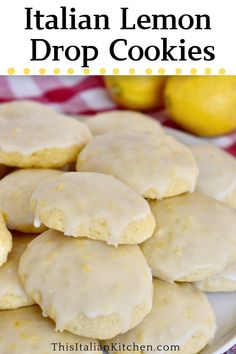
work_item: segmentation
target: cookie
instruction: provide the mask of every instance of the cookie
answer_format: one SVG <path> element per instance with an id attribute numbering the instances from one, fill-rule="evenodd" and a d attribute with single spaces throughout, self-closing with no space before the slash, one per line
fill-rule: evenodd
<path id="1" fill-rule="evenodd" d="M 155 227 L 155 221 L 148 204 L 141 196 L 123 183 L 112 176 L 103 174 L 82 172 L 70 172 L 56 178 L 41 183 L 32 196 L 31 203 L 31 207 L 35 215 L 35 225 L 39 225 L 42 223 L 48 227 L 62 232 L 68 236 L 85 236 L 94 239 L 102 240 L 114 245 L 123 244 L 132 244 L 141 243 L 152 235 Z"/>
<path id="2" fill-rule="evenodd" d="M 110 112 L 100 113 L 90 118 L 85 119 L 84 122 L 88 127 L 94 136 L 104 134 L 110 132 L 130 132 L 135 131 L 152 132 L 163 133 L 163 130 L 161 126 L 158 121 L 153 119 L 146 115 L 138 112 L 124 110 L 120 111 L 116 110 Z"/>
<path id="3" fill-rule="evenodd" d="M 24 306 L 32 305 L 35 302 L 27 295 L 22 286 L 18 274 L 18 269 L 19 261 L 21 256 L 25 250 L 29 242 L 33 240 L 34 237 L 31 235 L 17 234 L 13 234 L 13 247 L 9 255 L 7 261 L 0 269 L 0 310 L 7 309 L 12 309 Z"/>
<path id="4" fill-rule="evenodd" d="M 61 331 L 66 330 L 78 335 L 102 339 L 109 339 L 134 327 L 150 312 L 152 304 L 152 279 L 151 272 L 142 253 L 137 245 L 121 245 L 117 248 L 108 245 L 104 242 L 83 238 L 67 237 L 57 231 L 49 230 L 39 236 L 31 242 L 20 260 L 19 271 L 20 278 L 27 292 L 41 307 L 45 316 L 52 318 L 56 324 L 56 329 Z"/>
<path id="5" fill-rule="evenodd" d="M 12 236 L 10 232 L 8 230 L 6 226 L 6 224 L 1 211 L 0 209 L 0 268 L 7 260 L 8 255 L 12 248 Z"/>
<path id="6" fill-rule="evenodd" d="M 98 341 L 94 339 L 87 339 L 76 336 L 68 332 L 55 332 L 53 322 L 50 320 L 42 317 L 40 309 L 36 305 L 15 310 L 7 311 L 0 311 L 0 321 L 1 325 L 0 338 L 0 346 L 2 354 L 46 354 L 53 353 L 58 354 L 62 352 L 66 352 L 73 349 L 77 353 L 93 353 L 102 354 L 101 350 L 95 350 L 100 347 Z"/>
<path id="7" fill-rule="evenodd" d="M 91 139 L 91 135 L 87 127 L 82 123 L 73 118 L 54 113 L 52 114 L 42 114 L 41 112 L 35 111 L 34 113 L 22 115 L 11 119 L 4 117 L 0 117 L 0 163 L 5 165 L 23 168 L 58 168 L 63 166 L 68 163 L 75 161 L 79 152 L 87 143 Z"/>
<path id="8" fill-rule="evenodd" d="M 109 133 L 95 137 L 81 152 L 78 157 L 76 167 L 77 171 L 96 172 L 111 174 L 119 179 L 131 187 L 144 197 L 152 199 L 160 199 L 180 194 L 185 192 L 194 190 L 198 174 L 198 170 L 191 151 L 172 137 L 162 134 L 138 132 Z"/>
<path id="9" fill-rule="evenodd" d="M 46 229 L 43 225 L 39 228 L 34 228 L 34 216 L 30 210 L 30 199 L 32 194 L 37 187 L 42 182 L 49 179 L 54 178 L 63 174 L 63 172 L 61 171 L 46 169 L 25 169 L 21 170 L 18 170 L 11 173 L 4 177 L 0 182 L 0 205 L 5 218 L 8 229 L 20 231 L 26 233 L 38 233 L 42 232 Z"/>
<path id="10" fill-rule="evenodd" d="M 2 117 L 11 118 L 18 118 L 18 117 L 27 115 L 28 116 L 35 113 L 36 112 L 42 116 L 46 114 L 47 115 L 55 113 L 55 111 L 47 105 L 32 101 L 26 100 L 16 100 L 18 101 L 14 101 L 0 104 L 0 116 Z"/>
<path id="11" fill-rule="evenodd" d="M 220 272 L 228 265 L 232 264 L 236 259 L 236 239 L 235 235 L 236 225 L 236 211 L 223 204 L 200 193 L 187 194 L 171 198 L 158 202 L 154 201 L 150 203 L 151 209 L 154 216 L 158 222 L 159 227 L 155 230 L 153 236 L 141 245 L 142 249 L 151 268 L 154 276 L 169 281 L 188 281 L 186 282 L 200 281 Z"/>
<path id="12" fill-rule="evenodd" d="M 166 352 L 170 353 L 195 354 L 205 347 L 208 342 L 213 338 L 216 329 L 215 318 L 213 311 L 205 295 L 190 284 L 173 284 L 163 281 L 154 279 L 154 289 L 153 306 L 151 311 L 147 317 L 136 327 L 126 333 L 104 342 L 104 348 L 110 353 L 126 353 L 133 352 L 142 354 L 154 353 L 158 350 L 162 353 Z"/>
<path id="13" fill-rule="evenodd" d="M 225 270 L 224 270 L 220 273 L 201 281 L 193 283 L 198 288 L 203 291 L 210 292 L 227 292 L 236 291 L 236 262 L 228 266 L 227 266 Z"/>
<path id="14" fill-rule="evenodd" d="M 190 147 L 193 153 L 199 168 L 199 172 L 200 172 L 196 187 L 196 190 L 209 196 L 225 203 L 234 208 L 236 208 L 236 162 L 235 158 L 226 152 L 219 148 L 209 145 L 204 146 L 200 146 Z"/>

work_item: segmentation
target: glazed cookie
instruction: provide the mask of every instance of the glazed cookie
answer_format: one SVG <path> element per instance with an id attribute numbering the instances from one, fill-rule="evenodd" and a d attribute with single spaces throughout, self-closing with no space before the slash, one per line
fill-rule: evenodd
<path id="1" fill-rule="evenodd" d="M 39 228 L 34 228 L 34 216 L 30 210 L 30 199 L 33 192 L 41 182 L 57 177 L 63 174 L 64 172 L 55 170 L 45 169 L 28 169 L 24 170 L 18 170 L 11 173 L 4 177 L 0 182 L 0 205 L 5 218 L 8 229 L 12 230 L 16 230 L 27 233 L 41 233 L 46 229 L 43 225 Z"/>
<path id="2" fill-rule="evenodd" d="M 225 292 L 236 291 L 236 263 L 233 263 L 220 273 L 213 276 L 204 280 L 194 283 L 194 285 L 198 288 L 203 291 L 210 292 Z"/>
<path id="3" fill-rule="evenodd" d="M 35 222 L 36 226 L 43 224 L 50 228 L 63 232 L 66 236 L 85 236 L 94 239 L 102 240 L 114 245 L 123 244 L 132 244 L 141 243 L 152 235 L 155 227 L 155 221 L 148 204 L 140 195 L 124 184 L 112 176 L 103 174 L 81 172 L 70 172 L 51 180 L 45 181 L 36 189 L 32 196 L 31 203 L 31 207 L 36 217 Z"/>
<path id="4" fill-rule="evenodd" d="M 12 248 L 12 236 L 10 232 L 8 230 L 6 226 L 6 224 L 1 211 L 0 209 L 0 268 L 7 260 L 8 255 Z"/>
<path id="5" fill-rule="evenodd" d="M 36 305 L 15 310 L 7 311 L 0 311 L 0 321 L 1 325 L 0 338 L 0 346 L 2 354 L 33 354 L 46 354 L 53 353 L 57 354 L 62 353 L 62 348 L 66 348 L 63 351 L 67 352 L 73 348 L 76 353 L 84 353 L 85 351 L 89 354 L 94 353 L 101 354 L 103 353 L 95 348 L 99 348 L 98 341 L 94 339 L 87 339 L 76 336 L 68 332 L 55 332 L 53 322 L 50 320 L 42 317 L 40 309 Z"/>
<path id="6" fill-rule="evenodd" d="M 93 135 L 99 135 L 104 134 L 110 132 L 130 132 L 135 131 L 152 132 L 163 133 L 163 130 L 160 124 L 155 120 L 144 114 L 138 112 L 130 111 L 120 111 L 116 110 L 116 111 L 102 113 L 98 114 L 93 117 L 84 120 L 84 122 L 89 128 Z"/>
<path id="7" fill-rule="evenodd" d="M 137 245 L 122 245 L 117 248 L 108 245 L 104 242 L 81 238 L 67 237 L 57 231 L 49 230 L 39 236 L 30 243 L 20 262 L 19 269 L 19 274 L 26 291 L 41 307 L 45 316 L 49 316 L 55 321 L 57 330 L 68 330 L 74 334 L 101 339 L 111 338 L 118 334 L 123 333 L 136 326 L 150 312 L 152 304 L 152 279 L 151 272 L 142 253 Z"/>
<path id="8" fill-rule="evenodd" d="M 98 172 L 111 174 L 127 184 L 144 197 L 152 199 L 160 199 L 180 194 L 188 191 L 193 192 L 198 174 L 198 170 L 191 151 L 186 147 L 171 137 L 163 134 L 136 132 L 130 133 L 124 132 L 122 133 L 108 133 L 94 138 L 82 151 L 78 156 L 76 169 L 80 171 Z"/>
<path id="9" fill-rule="evenodd" d="M 8 118 L 17 118 L 21 116 L 30 115 L 34 115 L 35 113 L 36 112 L 42 116 L 46 114 L 46 115 L 55 113 L 55 111 L 47 105 L 32 101 L 24 100 L 20 100 L 18 101 L 14 101 L 6 103 L 0 104 L 0 116 Z"/>
<path id="10" fill-rule="evenodd" d="M 212 146 L 196 146 L 191 148 L 199 168 L 200 175 L 196 186 L 196 190 L 225 203 L 234 208 L 236 208 L 236 159 L 226 152 L 216 147 Z"/>
<path id="11" fill-rule="evenodd" d="M 213 338 L 216 329 L 215 318 L 213 311 L 205 295 L 190 284 L 173 284 L 156 279 L 154 282 L 154 291 L 153 306 L 151 311 L 147 317 L 136 327 L 126 333 L 104 342 L 104 348 L 110 353 L 123 353 L 127 354 L 131 351 L 125 348 L 135 348 L 131 352 L 147 354 L 156 352 L 158 348 L 161 353 L 164 346 L 169 348 L 168 353 L 195 354 L 205 347 L 208 342 Z M 112 343 L 117 343 L 117 350 L 112 350 Z M 119 344 L 125 347 L 119 350 Z M 148 349 L 151 345 L 153 349 Z"/>
<path id="12" fill-rule="evenodd" d="M 193 193 L 167 199 L 159 202 L 154 201 L 150 203 L 151 209 L 155 218 L 158 222 L 159 228 L 156 228 L 152 237 L 141 245 L 142 249 L 151 268 L 154 276 L 167 281 L 185 281 L 190 282 L 202 280 L 220 272 L 228 265 L 232 264 L 236 259 L 236 239 L 235 235 L 236 225 L 236 212 L 224 204 L 199 193 Z"/>
<path id="13" fill-rule="evenodd" d="M 54 113 L 52 114 L 42 114 L 37 111 L 28 115 L 27 114 L 17 117 L 9 119 L 10 118 L 0 117 L 0 163 L 11 166 L 26 168 L 36 167 L 41 168 L 59 168 L 66 164 L 74 161 L 82 147 L 84 147 L 91 138 L 91 134 L 86 126 L 73 118 Z"/>
<path id="14" fill-rule="evenodd" d="M 20 282 L 18 274 L 18 267 L 20 258 L 26 248 L 28 243 L 33 240 L 34 236 L 19 234 L 13 234 L 14 238 L 13 239 L 13 246 L 12 250 L 9 255 L 7 261 L 0 269 L 0 310 L 7 309 L 12 309 L 24 306 L 32 305 L 34 302 L 25 292 Z"/>

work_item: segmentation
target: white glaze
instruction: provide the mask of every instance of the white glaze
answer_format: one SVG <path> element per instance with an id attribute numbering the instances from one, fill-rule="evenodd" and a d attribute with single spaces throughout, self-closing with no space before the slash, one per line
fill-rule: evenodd
<path id="1" fill-rule="evenodd" d="M 185 146 L 174 139 L 173 137 L 162 134 L 143 132 L 122 132 L 120 133 L 109 133 L 95 137 L 82 151 L 79 155 L 76 167 L 78 171 L 86 171 L 112 174 L 119 179 L 129 185 L 140 194 L 146 196 L 147 191 L 154 190 L 158 200 L 164 198 L 170 190 L 175 189 L 177 194 L 194 190 L 198 174 L 198 170 L 191 151 Z"/>
<path id="2" fill-rule="evenodd" d="M 0 182 L 0 203 L 2 210 L 6 216 L 7 224 L 7 228 L 15 230 L 13 229 L 19 230 L 19 226 L 33 226 L 34 220 L 34 216 L 30 209 L 30 200 L 31 196 L 35 189 L 39 186 L 41 182 L 58 176 L 63 174 L 65 172 L 49 169 L 24 169 L 22 170 L 18 170 L 9 174 L 3 178 Z"/>
<path id="3" fill-rule="evenodd" d="M 117 110 L 115 111 L 100 113 L 90 118 L 85 119 L 84 122 L 87 125 L 94 136 L 104 134 L 110 132 L 115 132 L 119 131 L 126 132 L 138 131 L 149 132 L 163 133 L 163 130 L 161 126 L 158 121 L 151 118 L 147 115 L 143 114 L 139 112 L 129 111 L 124 110 L 120 111 Z"/>
<path id="4" fill-rule="evenodd" d="M 24 115 L 17 118 L 8 118 L 0 117 L 0 149 L 5 152 L 17 152 L 26 156 L 43 149 L 50 148 L 64 148 L 76 145 L 84 146 L 91 138 L 91 135 L 87 127 L 82 123 L 70 117 L 57 114 L 42 115 L 40 112 L 35 111 L 34 113 Z"/>
<path id="5" fill-rule="evenodd" d="M 213 312 L 204 294 L 189 284 L 180 285 L 168 283 L 157 279 L 154 282 L 154 291 L 153 306 L 151 311 L 147 316 L 138 326 L 124 334 L 118 336 L 105 342 L 105 344 L 120 343 L 127 345 L 134 343 L 139 346 L 144 345 L 153 345 L 153 351 L 142 350 L 143 354 L 150 353 L 157 353 L 156 349 L 157 345 L 179 345 L 182 347 L 187 344 L 193 336 L 201 334 L 206 338 L 204 345 L 208 341 L 213 338 L 215 330 L 215 320 Z M 157 351 L 161 353 L 166 353 L 166 351 Z M 199 346 L 199 350 L 203 348 Z M 182 353 L 188 353 L 184 351 Z"/>
<path id="6" fill-rule="evenodd" d="M 68 347 L 71 345 L 75 347 L 77 342 L 83 346 L 87 345 L 89 349 L 89 343 L 92 343 L 96 346 L 98 346 L 98 341 L 90 338 L 86 339 L 82 337 L 77 336 L 65 331 L 63 333 L 55 332 L 53 322 L 42 317 L 40 309 L 36 306 L 29 306 L 31 307 L 22 308 L 17 310 L 5 311 L 0 311 L 0 322 L 2 325 L 0 335 L 0 346 L 2 354 L 8 354 L 12 353 L 17 354 L 44 354 L 51 353 L 60 354 L 61 351 L 57 345 L 55 352 L 53 351 L 53 347 L 51 343 L 57 343 Z M 87 349 L 86 353 L 90 354 L 95 352 L 95 351 Z M 75 353 L 84 353 L 84 351 L 79 350 L 79 346 Z M 96 354 L 102 354 L 101 350 L 96 352 Z"/>
<path id="7" fill-rule="evenodd" d="M 112 247 L 103 242 L 82 238 L 67 237 L 57 231 L 49 230 L 36 238 L 29 246 L 26 252 L 21 259 L 19 270 L 20 277 L 25 279 L 25 287 L 28 293 L 32 295 L 38 291 L 41 295 L 40 305 L 45 315 L 49 315 L 51 309 L 55 312 L 56 330 L 64 330 L 82 313 L 91 320 L 100 316 L 118 315 L 121 322 L 121 332 L 127 331 L 130 327 L 133 311 L 137 305 L 145 304 L 151 308 L 152 300 L 152 279 L 151 272 L 138 246 L 134 245 L 122 245 L 117 248 Z"/>
<path id="8" fill-rule="evenodd" d="M 25 305 L 27 304 L 29 305 L 33 303 L 33 301 L 26 293 L 21 284 L 18 274 L 18 267 L 19 261 L 21 256 L 25 250 L 29 242 L 33 240 L 34 236 L 15 235 L 13 242 L 13 246 L 12 250 L 9 255 L 7 261 L 0 269 L 0 310 L 1 308 L 2 298 L 7 296 L 11 296 L 14 302 L 14 297 L 17 297 L 17 302 L 19 305 L 20 301 Z"/>
<path id="9" fill-rule="evenodd" d="M 205 194 L 213 198 L 220 200 L 224 200 L 228 195 L 235 190 L 236 186 L 236 162 L 234 158 L 230 155 L 222 150 L 216 147 L 212 146 L 196 146 L 191 148 L 199 168 L 200 174 L 197 183 L 196 190 Z"/>
<path id="10" fill-rule="evenodd" d="M 151 209 L 160 226 L 154 232 L 153 236 L 148 240 L 142 244 L 142 249 L 155 276 L 168 281 L 174 281 L 188 276 L 188 281 L 199 281 L 209 276 L 219 273 L 236 259 L 236 239 L 235 235 L 236 225 L 236 212 L 232 209 L 217 201 L 199 193 L 194 193 L 167 199 L 160 202 L 151 202 Z M 195 274 L 202 270 L 201 279 L 195 279 Z M 205 271 L 204 270 L 212 275 L 204 275 Z"/>
<path id="11" fill-rule="evenodd" d="M 46 215 L 54 210 L 60 211 L 64 216 L 63 232 L 68 236 L 86 236 L 80 232 L 80 227 L 89 222 L 99 220 L 105 220 L 110 230 L 110 237 L 107 243 L 115 245 L 119 244 L 120 238 L 123 231 L 128 227 L 130 223 L 143 220 L 151 215 L 150 207 L 146 201 L 137 193 L 127 186 L 112 176 L 103 174 L 81 172 L 70 172 L 51 180 L 45 181 L 35 190 L 32 196 L 31 203 L 35 216 L 35 227 L 40 226 L 41 222 L 46 224 L 46 226 L 54 228 L 54 226 L 47 223 Z M 147 233 L 146 238 L 152 235 Z M 85 235 L 90 237 L 90 234 Z"/>

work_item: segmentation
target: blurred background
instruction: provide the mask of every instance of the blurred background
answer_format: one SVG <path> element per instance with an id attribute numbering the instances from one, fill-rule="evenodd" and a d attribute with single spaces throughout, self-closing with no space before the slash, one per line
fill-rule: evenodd
<path id="1" fill-rule="evenodd" d="M 15 100 L 29 99 L 48 104 L 63 113 L 74 115 L 93 115 L 100 112 L 118 109 L 128 109 L 142 111 L 160 121 L 163 125 L 181 130 L 210 141 L 216 144 L 236 156 L 236 76 L 133 76 L 128 76 L 4 76 L 0 77 L 0 102 Z"/>

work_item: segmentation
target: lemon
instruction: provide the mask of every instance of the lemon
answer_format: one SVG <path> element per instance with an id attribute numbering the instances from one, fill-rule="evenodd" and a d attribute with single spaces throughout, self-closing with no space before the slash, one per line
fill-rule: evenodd
<path id="1" fill-rule="evenodd" d="M 165 101 L 167 110 L 171 118 L 182 127 L 188 131 L 201 136 L 214 136 L 228 133 L 236 128 L 236 76 L 189 76 L 177 77 L 174 76 L 169 78 L 165 90 Z"/>
<path id="2" fill-rule="evenodd" d="M 104 79 L 107 88 L 113 100 L 118 104 L 128 109 L 139 110 L 148 110 L 159 107 L 163 106 L 163 94 L 164 86 L 166 81 L 166 77 L 160 76 L 105 76 Z"/>

